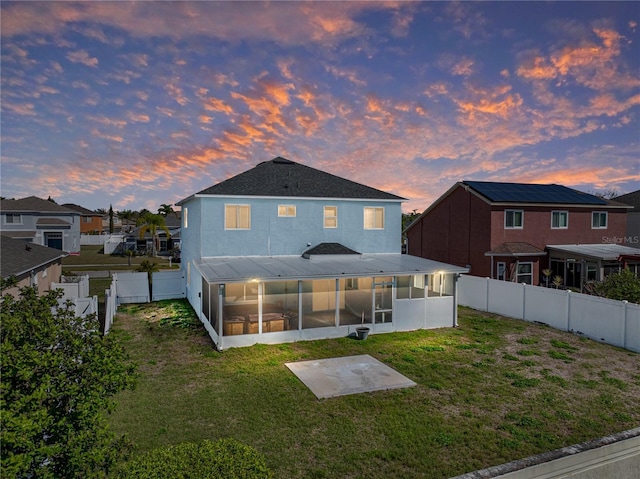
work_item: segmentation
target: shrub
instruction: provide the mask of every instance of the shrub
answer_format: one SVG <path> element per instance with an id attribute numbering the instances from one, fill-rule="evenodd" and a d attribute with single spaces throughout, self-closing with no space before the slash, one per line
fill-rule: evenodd
<path id="1" fill-rule="evenodd" d="M 136 457 L 121 465 L 115 476 L 118 479 L 130 478 L 143 479 L 159 478 L 168 479 L 185 479 L 189 478 L 208 479 L 260 479 L 271 478 L 272 474 L 267 467 L 264 457 L 254 449 L 233 439 L 223 439 L 216 442 L 205 440 L 200 443 L 185 443 L 156 449 Z"/>
<path id="2" fill-rule="evenodd" d="M 640 304 L 640 280 L 628 267 L 619 272 L 610 275 L 604 278 L 602 282 L 596 284 L 595 289 L 596 295 L 602 296 L 610 299 L 619 300 L 626 300 L 630 302 Z"/>

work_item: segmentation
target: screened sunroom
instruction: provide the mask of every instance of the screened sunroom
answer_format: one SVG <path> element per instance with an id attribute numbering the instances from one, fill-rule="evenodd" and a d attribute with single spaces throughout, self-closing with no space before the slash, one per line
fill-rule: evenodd
<path id="1" fill-rule="evenodd" d="M 357 327 L 368 326 L 372 334 L 387 332 L 454 326 L 457 320 L 456 279 L 468 269 L 402 254 L 346 254 L 341 255 L 320 255 L 264 257 L 228 257 L 204 258 L 195 266 L 200 276 L 199 283 L 194 274 L 188 280 L 192 288 L 200 288 L 201 306 L 200 317 L 217 347 L 221 349 L 251 345 L 257 343 L 278 343 L 353 335 Z"/>

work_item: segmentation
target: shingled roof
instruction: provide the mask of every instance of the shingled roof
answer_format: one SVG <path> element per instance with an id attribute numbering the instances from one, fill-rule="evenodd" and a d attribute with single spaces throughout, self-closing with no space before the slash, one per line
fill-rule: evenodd
<path id="1" fill-rule="evenodd" d="M 37 213 L 49 213 L 80 214 L 80 213 L 50 201 L 39 198 L 35 196 L 28 197 L 16 200 L 14 199 L 6 199 L 0 201 L 0 210 L 4 212 Z"/>
<path id="2" fill-rule="evenodd" d="M 200 191 L 196 195 L 253 196 L 329 198 L 368 199 L 402 201 L 404 198 L 333 175 L 289 160 L 278 156 L 272 160 L 260 163 L 254 168 Z"/>
<path id="3" fill-rule="evenodd" d="M 23 240 L 15 239 L 5 236 L 0 237 L 0 249 L 2 257 L 0 264 L 0 274 L 3 279 L 7 279 L 11 276 L 15 276 L 19 278 L 23 275 L 29 273 L 33 270 L 38 270 L 68 255 L 60 250 L 27 242 Z"/>

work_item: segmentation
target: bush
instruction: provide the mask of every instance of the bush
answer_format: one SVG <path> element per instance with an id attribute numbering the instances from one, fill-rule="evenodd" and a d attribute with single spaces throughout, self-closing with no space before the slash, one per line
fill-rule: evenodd
<path id="1" fill-rule="evenodd" d="M 619 272 L 609 275 L 601 282 L 595 285 L 595 291 L 597 295 L 611 299 L 618 300 L 626 300 L 632 303 L 640 303 L 640 279 L 630 269 L 626 268 Z"/>
<path id="2" fill-rule="evenodd" d="M 216 442 L 205 440 L 200 443 L 187 443 L 156 449 L 132 459 L 121 465 L 115 477 L 119 479 L 131 478 L 142 479 L 162 478 L 167 479 L 258 479 L 272 478 L 272 474 L 267 467 L 264 457 L 254 449 L 233 439 L 223 439 Z"/>

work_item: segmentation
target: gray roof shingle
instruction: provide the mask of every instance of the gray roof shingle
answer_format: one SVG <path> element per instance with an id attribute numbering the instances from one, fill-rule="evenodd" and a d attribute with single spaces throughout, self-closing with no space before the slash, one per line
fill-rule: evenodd
<path id="1" fill-rule="evenodd" d="M 43 213 L 48 212 L 70 214 L 79 214 L 79 212 L 70 209 L 47 200 L 42 199 L 35 196 L 28 197 L 16 200 L 14 199 L 6 199 L 0 201 L 0 211 L 7 212 Z"/>
<path id="2" fill-rule="evenodd" d="M 404 198 L 321 171 L 280 157 L 271 160 L 263 162 L 251 169 L 203 190 L 196 194 L 201 195 L 295 197 L 366 199 L 403 201 Z"/>
<path id="3" fill-rule="evenodd" d="M 39 245 L 27 242 L 23 240 L 15 239 L 5 236 L 0 236 L 0 251 L 2 260 L 0 262 L 0 275 L 4 279 L 14 276 L 18 277 L 35 269 L 36 270 L 59 260 L 68 254 L 60 250 Z"/>

